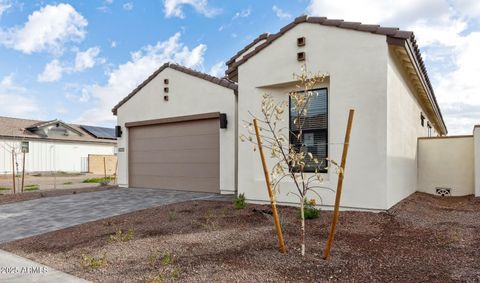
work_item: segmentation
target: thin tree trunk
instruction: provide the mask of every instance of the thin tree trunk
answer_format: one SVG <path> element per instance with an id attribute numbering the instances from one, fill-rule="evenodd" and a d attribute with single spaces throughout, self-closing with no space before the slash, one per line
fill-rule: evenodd
<path id="1" fill-rule="evenodd" d="M 21 191 L 23 194 L 24 190 L 24 186 L 25 174 L 25 154 L 26 156 L 25 152 L 23 152 L 23 156 L 22 171 L 22 178 Z"/>
<path id="2" fill-rule="evenodd" d="M 15 169 L 15 157 L 13 149 L 12 150 L 12 177 L 13 191 L 14 195 L 16 192 L 16 186 Z"/>
<path id="3" fill-rule="evenodd" d="M 305 224 L 304 207 L 304 199 L 302 199 L 300 210 L 301 209 L 300 213 L 301 211 L 301 255 L 304 256 L 305 254 Z"/>

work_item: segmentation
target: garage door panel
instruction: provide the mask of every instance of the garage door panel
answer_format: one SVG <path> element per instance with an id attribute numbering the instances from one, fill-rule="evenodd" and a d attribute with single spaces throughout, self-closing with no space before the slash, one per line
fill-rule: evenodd
<path id="1" fill-rule="evenodd" d="M 137 164 L 133 163 L 132 174 L 139 175 L 155 175 L 163 177 L 182 177 L 189 178 L 193 177 L 197 178 L 200 177 L 213 178 L 218 176 L 218 172 L 219 168 L 218 163 L 201 163 L 197 164 L 187 163 L 180 163 L 158 164 Z"/>
<path id="2" fill-rule="evenodd" d="M 218 134 L 219 124 L 218 119 L 212 119 L 210 120 L 194 121 L 188 122 L 165 124 L 161 125 L 163 131 L 152 131 L 152 127 L 160 127 L 158 126 L 144 126 L 131 128 L 133 133 L 133 138 L 144 138 L 167 137 L 174 136 L 178 137 L 193 136 L 207 134 Z"/>
<path id="3" fill-rule="evenodd" d="M 218 182 L 218 178 L 195 178 L 185 179 L 174 177 L 167 177 L 151 176 L 145 175 L 147 176 L 139 176 L 138 180 L 135 186 L 137 188 L 152 188 L 150 184 L 155 183 L 156 189 L 177 190 L 203 192 L 219 193 Z M 195 186 L 192 186 L 192 181 L 195 181 Z"/>
<path id="4" fill-rule="evenodd" d="M 189 149 L 218 149 L 218 134 L 206 134 L 208 135 L 186 136 L 178 137 L 174 136 L 166 137 L 160 137 L 135 139 L 135 147 L 132 149 L 135 151 L 149 151 L 166 150 Z"/>
<path id="5" fill-rule="evenodd" d="M 176 163 L 188 163 L 197 164 L 206 163 L 208 159 L 212 163 L 217 163 L 217 160 L 219 160 L 219 152 L 218 148 L 214 149 L 205 149 L 199 150 L 195 149 L 181 150 L 175 151 L 169 150 L 155 151 L 157 152 L 147 151 L 135 151 L 135 153 L 131 155 L 131 163 L 161 164 Z"/>
<path id="6" fill-rule="evenodd" d="M 133 187 L 212 192 L 219 192 L 219 174 L 220 170 L 219 161 L 220 157 L 219 148 L 219 119 L 214 119 L 143 126 L 129 128 L 129 185 Z"/>

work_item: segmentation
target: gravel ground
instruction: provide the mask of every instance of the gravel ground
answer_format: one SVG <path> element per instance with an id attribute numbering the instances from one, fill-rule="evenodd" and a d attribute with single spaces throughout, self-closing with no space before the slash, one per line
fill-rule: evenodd
<path id="1" fill-rule="evenodd" d="M 28 192 L 13 194 L 4 195 L 0 195 L 0 205 L 5 204 L 36 199 L 46 197 L 52 197 L 71 194 L 76 194 L 107 190 L 119 188 L 116 185 L 112 186 L 99 186 L 99 184 L 89 184 L 89 187 L 68 189 L 45 190 Z"/>
<path id="2" fill-rule="evenodd" d="M 43 190 L 81 188 L 87 188 L 101 185 L 94 183 L 83 183 L 84 180 L 90 178 L 100 178 L 104 175 L 98 175 L 87 173 L 69 173 L 57 172 L 56 176 L 53 176 L 53 173 L 47 172 L 43 172 L 42 175 L 37 175 L 25 174 L 25 186 L 32 185 L 38 185 L 39 190 Z M 12 175 L 8 174 L 0 174 L 0 188 L 5 188 L 2 190 L 0 190 L 0 194 L 8 195 L 12 193 Z M 21 177 L 16 177 L 16 187 L 17 193 L 21 185 Z M 11 190 L 5 190 L 6 188 Z"/>
<path id="3" fill-rule="evenodd" d="M 251 205 L 242 210 L 235 210 L 229 202 L 198 201 L 181 203 L 141 211 L 90 223 L 1 245 L 1 248 L 80 277 L 97 282 L 155 282 L 170 281 L 193 282 L 274 282 L 350 281 L 369 282 L 451 282 L 455 281 L 480 282 L 480 200 L 472 197 L 441 198 L 420 193 L 416 193 L 385 213 L 342 212 L 330 261 L 323 261 L 321 257 L 328 231 L 331 212 L 322 212 L 320 218 L 307 222 L 307 254 L 303 259 L 299 254 L 298 230 L 299 224 L 296 208 L 280 207 L 285 232 L 288 254 L 277 253 L 277 245 L 271 216 L 262 212 L 270 210 L 267 206 Z M 98 268 L 87 267 L 82 256 L 91 256 L 105 259 Z M 124 232 L 116 240 L 111 237 L 120 229 Z M 128 229 L 133 229 L 129 236 Z"/>

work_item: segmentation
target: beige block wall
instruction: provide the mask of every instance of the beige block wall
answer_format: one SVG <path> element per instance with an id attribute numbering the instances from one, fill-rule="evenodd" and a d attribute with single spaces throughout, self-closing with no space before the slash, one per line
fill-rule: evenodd
<path id="1" fill-rule="evenodd" d="M 474 163 L 475 171 L 475 196 L 480 197 L 480 125 L 476 125 L 474 128 L 474 151 L 475 165 Z"/>
<path id="2" fill-rule="evenodd" d="M 117 168 L 117 156 L 113 155 L 89 155 L 88 158 L 88 168 L 89 173 L 97 174 L 100 175 L 104 175 L 106 171 L 106 176 L 112 176 L 116 174 Z"/>
<path id="3" fill-rule="evenodd" d="M 474 143 L 473 136 L 463 136 L 453 137 L 431 138 L 418 139 L 418 179 L 417 190 L 435 195 L 437 187 L 448 188 L 452 188 L 452 196 L 460 196 L 474 194 Z"/>

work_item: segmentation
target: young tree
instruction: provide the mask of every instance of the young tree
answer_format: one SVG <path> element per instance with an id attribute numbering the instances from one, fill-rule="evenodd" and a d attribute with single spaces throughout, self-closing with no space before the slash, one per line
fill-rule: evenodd
<path id="1" fill-rule="evenodd" d="M 294 74 L 294 80 L 298 82 L 296 89 L 288 94 L 291 109 L 287 100 L 276 101 L 270 94 L 264 94 L 261 106 L 261 116 L 258 117 L 251 113 L 249 114 L 259 122 L 260 137 L 264 148 L 269 150 L 274 163 L 271 173 L 271 184 L 276 194 L 279 190 L 279 185 L 285 178 L 291 178 L 297 190 L 291 193 L 297 197 L 300 209 L 301 224 L 300 239 L 302 257 L 305 253 L 305 216 L 304 211 L 307 194 L 312 193 L 322 199 L 317 190 L 333 190 L 323 185 L 324 181 L 321 172 L 333 169 L 338 174 L 341 169 L 334 160 L 319 160 L 314 153 L 310 152 L 307 144 L 305 144 L 303 130 L 309 118 L 309 106 L 311 101 L 318 93 L 311 90 L 325 80 L 326 74 L 314 74 L 307 71 L 304 65 L 300 75 Z M 255 131 L 251 122 L 245 120 L 248 134 L 240 137 L 241 141 L 249 141 L 254 144 L 254 150 L 256 150 Z M 290 109 L 290 116 L 289 126 L 285 127 L 285 113 Z"/>

